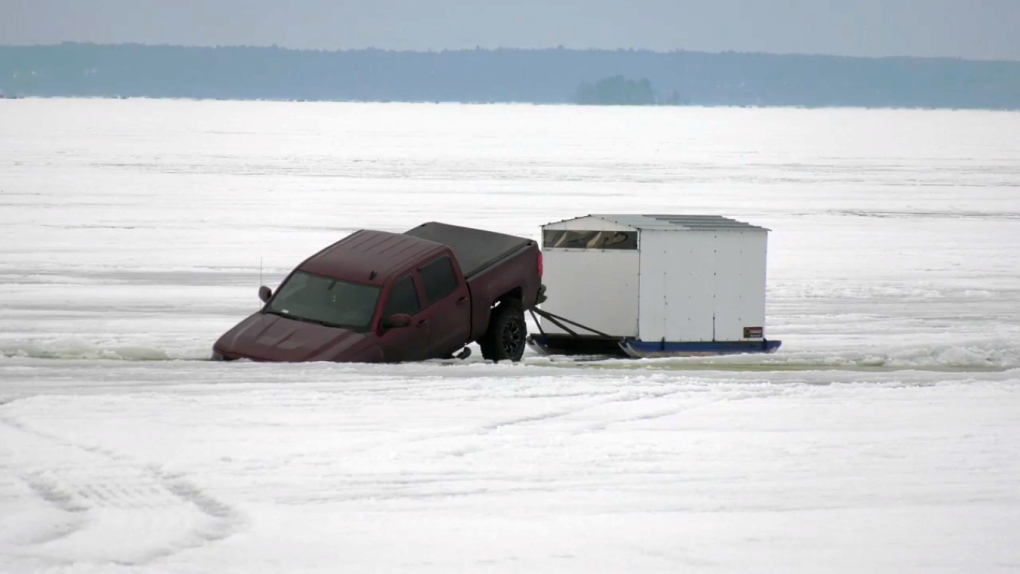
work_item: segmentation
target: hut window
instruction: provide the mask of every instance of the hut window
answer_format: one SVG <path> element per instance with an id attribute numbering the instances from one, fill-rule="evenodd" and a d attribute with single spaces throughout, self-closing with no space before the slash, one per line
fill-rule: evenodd
<path id="1" fill-rule="evenodd" d="M 637 250 L 637 231 L 588 231 L 566 230 L 544 230 L 543 235 L 543 248 L 613 249 Z"/>

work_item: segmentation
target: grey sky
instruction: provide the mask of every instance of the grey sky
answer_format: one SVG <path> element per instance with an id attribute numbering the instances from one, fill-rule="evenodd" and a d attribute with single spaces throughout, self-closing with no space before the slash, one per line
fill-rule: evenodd
<path id="1" fill-rule="evenodd" d="M 408 50 L 485 47 L 647 48 L 655 50 L 748 51 L 782 53 L 815 53 L 870 56 L 906 55 L 1020 60 L 1020 0 L 446 0 L 0 0 L 0 44 L 45 44 L 66 41 L 199 45 L 276 45 L 295 48 L 336 49 L 371 47 Z"/>

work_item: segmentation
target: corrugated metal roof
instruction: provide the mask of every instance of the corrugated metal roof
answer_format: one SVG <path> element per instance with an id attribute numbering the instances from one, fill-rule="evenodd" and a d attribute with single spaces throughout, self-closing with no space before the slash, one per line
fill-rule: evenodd
<path id="1" fill-rule="evenodd" d="M 766 228 L 740 221 L 716 215 L 664 214 L 591 214 L 583 217 L 593 217 L 638 229 L 655 230 L 701 230 L 724 229 L 753 229 L 771 231 Z"/>

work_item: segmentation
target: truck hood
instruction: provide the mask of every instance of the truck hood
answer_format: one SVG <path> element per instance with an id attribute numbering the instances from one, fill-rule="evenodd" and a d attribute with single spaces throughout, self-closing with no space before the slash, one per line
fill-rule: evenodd
<path id="1" fill-rule="evenodd" d="M 256 313 L 244 320 L 219 338 L 213 349 L 228 358 L 248 358 L 256 360 L 288 362 L 317 361 L 339 361 L 350 360 L 362 347 L 361 343 L 366 340 L 366 334 L 355 332 L 347 329 L 328 327 L 271 314 Z"/>

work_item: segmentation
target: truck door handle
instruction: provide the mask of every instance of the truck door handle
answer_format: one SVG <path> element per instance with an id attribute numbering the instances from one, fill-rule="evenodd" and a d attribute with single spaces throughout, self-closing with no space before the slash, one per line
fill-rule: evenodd
<path id="1" fill-rule="evenodd" d="M 462 304 L 468 300 L 468 298 L 466 295 L 457 299 L 457 304 Z"/>

